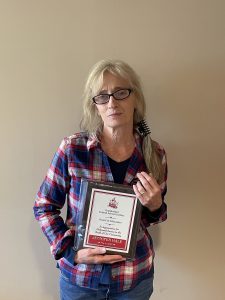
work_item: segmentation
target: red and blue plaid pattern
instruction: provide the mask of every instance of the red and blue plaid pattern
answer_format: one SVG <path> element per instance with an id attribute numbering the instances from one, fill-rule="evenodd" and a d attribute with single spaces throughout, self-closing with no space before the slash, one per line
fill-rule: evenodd
<path id="1" fill-rule="evenodd" d="M 81 286 L 93 288 L 97 288 L 99 283 L 100 276 L 102 269 L 102 265 L 87 264 L 81 264 L 73 265 L 63 256 L 63 252 L 73 243 L 74 236 L 76 228 L 76 220 L 79 209 L 79 195 L 81 178 L 85 178 L 93 180 L 113 182 L 113 178 L 106 154 L 102 151 L 99 140 L 94 136 L 89 136 L 86 132 L 82 132 L 63 139 L 63 140 L 54 156 L 46 176 L 37 194 L 34 207 L 35 218 L 39 221 L 40 225 L 50 244 L 51 252 L 58 261 L 59 267 L 71 281 Z M 147 230 L 148 226 L 164 221 L 167 217 L 167 210 L 166 205 L 164 202 L 157 217 L 143 209 L 140 230 L 139 228 L 135 260 L 116 263 L 112 265 L 112 286 L 119 291 L 130 289 L 150 273 L 153 265 L 154 252 L 151 238 Z M 136 134 L 136 146 L 131 158 L 123 184 L 129 185 L 135 177 L 137 172 L 146 171 L 146 168 L 141 149 L 141 140 L 140 136 Z M 161 145 L 157 144 L 163 167 L 165 171 L 164 180 L 161 184 L 163 200 L 166 193 L 167 167 L 166 154 Z M 67 216 L 65 222 L 60 215 L 60 211 L 64 205 L 67 199 Z"/>

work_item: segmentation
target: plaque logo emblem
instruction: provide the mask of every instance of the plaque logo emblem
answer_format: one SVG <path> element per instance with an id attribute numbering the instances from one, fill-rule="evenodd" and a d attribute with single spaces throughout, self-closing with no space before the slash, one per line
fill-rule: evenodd
<path id="1" fill-rule="evenodd" d="M 114 196 L 114 198 L 110 200 L 108 206 L 112 208 L 117 209 L 118 207 L 118 203 L 115 198 Z"/>

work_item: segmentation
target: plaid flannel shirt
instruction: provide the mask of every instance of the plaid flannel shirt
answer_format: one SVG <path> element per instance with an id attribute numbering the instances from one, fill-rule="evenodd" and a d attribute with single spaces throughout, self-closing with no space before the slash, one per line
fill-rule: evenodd
<path id="1" fill-rule="evenodd" d="M 34 207 L 34 214 L 49 242 L 51 252 L 57 261 L 57 264 L 63 274 L 72 282 L 82 286 L 97 289 L 99 284 L 100 277 L 103 265 L 99 264 L 76 264 L 70 261 L 63 255 L 68 248 L 72 246 L 76 228 L 76 219 L 79 209 L 79 195 L 81 178 L 85 178 L 99 181 L 113 182 L 113 178 L 108 161 L 107 156 L 102 150 L 99 140 L 94 136 L 90 136 L 84 131 L 63 139 L 52 161 L 46 176 L 36 196 Z M 144 278 L 150 274 L 153 267 L 154 252 L 153 247 L 152 240 L 147 230 L 148 226 L 164 221 L 167 217 L 167 209 L 164 199 L 167 188 L 166 184 L 167 176 L 167 166 L 165 149 L 157 143 L 159 153 L 162 163 L 164 171 L 164 179 L 160 186 L 162 193 L 163 203 L 157 214 L 151 213 L 147 209 L 143 209 L 137 241 L 136 254 L 134 261 L 117 262 L 112 265 L 112 275 L 111 286 L 119 291 L 126 290 L 132 288 Z M 138 172 L 146 171 L 146 168 L 141 148 L 141 137 L 135 133 L 136 145 L 131 158 L 123 184 L 130 185 Z M 64 205 L 67 199 L 67 216 L 65 222 L 60 215 L 60 211 Z"/>

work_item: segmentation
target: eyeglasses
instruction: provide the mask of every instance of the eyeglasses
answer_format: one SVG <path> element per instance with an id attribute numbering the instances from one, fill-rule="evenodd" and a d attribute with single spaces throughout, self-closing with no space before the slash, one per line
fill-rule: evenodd
<path id="1" fill-rule="evenodd" d="M 121 89 L 109 94 L 100 94 L 92 98 L 93 102 L 97 104 L 105 104 L 109 102 L 111 96 L 112 96 L 117 100 L 121 100 L 125 99 L 129 96 L 132 91 L 132 89 Z"/>

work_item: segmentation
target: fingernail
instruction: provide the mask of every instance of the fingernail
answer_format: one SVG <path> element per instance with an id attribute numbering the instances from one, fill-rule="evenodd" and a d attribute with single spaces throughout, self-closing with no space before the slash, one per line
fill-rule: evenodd
<path id="1" fill-rule="evenodd" d="M 106 248 L 101 247 L 100 249 L 99 247 L 100 253 L 104 254 L 102 253 L 106 253 Z"/>

